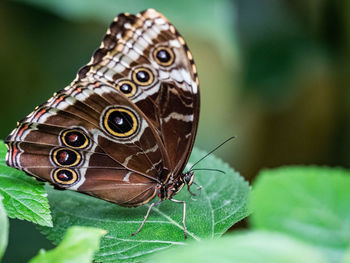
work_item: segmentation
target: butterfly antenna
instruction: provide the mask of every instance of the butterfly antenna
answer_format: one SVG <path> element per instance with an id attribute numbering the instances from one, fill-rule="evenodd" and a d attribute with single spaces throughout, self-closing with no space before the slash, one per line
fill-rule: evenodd
<path id="1" fill-rule="evenodd" d="M 229 141 L 235 138 L 235 136 L 233 136 L 229 138 L 217 146 L 204 156 L 198 160 L 198 161 L 193 164 L 189 170 L 190 171 L 192 171 L 192 168 L 196 165 L 201 161 L 217 150 L 219 148 Z"/>
<path id="2" fill-rule="evenodd" d="M 209 171 L 213 171 L 220 172 L 224 174 L 225 174 L 225 171 L 219 169 L 205 168 L 194 168 L 196 169 L 191 169 L 191 171 L 202 170 Z"/>

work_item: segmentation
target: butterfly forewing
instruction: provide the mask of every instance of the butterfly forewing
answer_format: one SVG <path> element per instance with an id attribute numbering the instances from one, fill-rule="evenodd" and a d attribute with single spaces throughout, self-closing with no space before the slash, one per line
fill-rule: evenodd
<path id="1" fill-rule="evenodd" d="M 77 77 L 70 86 L 59 92 L 25 118 L 9 136 L 6 141 L 8 146 L 7 163 L 36 177 L 48 181 L 61 188 L 75 190 L 125 206 L 137 206 L 148 202 L 156 195 L 157 185 L 166 183 L 170 178 L 174 178 L 182 172 L 192 149 L 199 119 L 199 91 L 197 73 L 190 53 L 183 39 L 165 17 L 154 10 L 150 9 L 136 15 L 121 14 L 112 23 L 99 49 L 96 50 L 90 62 L 78 72 Z"/>
<path id="2" fill-rule="evenodd" d="M 197 72 L 192 56 L 184 40 L 174 27 L 164 16 L 152 9 L 149 9 L 135 16 L 122 14 L 118 16 L 107 31 L 107 35 L 87 66 L 81 69 L 78 75 L 78 79 L 83 78 L 99 79 L 111 84 L 140 108 L 157 129 L 163 141 L 165 149 L 169 156 L 170 164 L 169 169 L 175 174 L 182 172 L 191 152 L 198 124 L 199 112 L 199 92 Z M 142 82 L 139 78 L 143 70 L 150 76 L 148 81 Z M 130 93 L 124 92 L 122 88 L 129 84 L 131 86 Z M 112 39 L 116 40 L 113 44 Z"/>

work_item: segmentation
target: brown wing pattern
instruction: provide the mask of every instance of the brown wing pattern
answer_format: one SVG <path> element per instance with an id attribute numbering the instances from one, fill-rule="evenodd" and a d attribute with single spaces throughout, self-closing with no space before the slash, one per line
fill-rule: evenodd
<path id="1" fill-rule="evenodd" d="M 163 167 L 168 166 L 165 154 L 157 144 L 161 144 L 159 136 L 155 133 L 142 112 L 133 106 L 128 99 L 121 95 L 113 88 L 105 84 L 96 83 L 81 83 L 60 92 L 25 118 L 6 140 L 9 147 L 7 161 L 9 165 L 64 188 L 81 191 L 122 205 L 139 205 L 154 196 L 156 184 L 160 182 Z M 126 110 L 137 119 L 133 120 L 135 127 L 134 135 L 124 138 L 113 135 L 108 129 L 114 129 L 118 131 L 118 127 L 111 122 L 107 123 L 107 128 L 101 128 L 101 122 L 108 120 L 106 113 L 110 109 L 119 109 Z M 76 146 L 68 141 L 80 136 L 81 143 Z M 69 177 L 66 181 L 64 177 Z"/>
<path id="2" fill-rule="evenodd" d="M 108 30 L 103 42 L 98 50 L 96 50 L 89 64 L 81 69 L 77 76 L 77 80 L 84 79 L 98 79 L 120 89 L 120 83 L 130 82 L 135 85 L 135 92 L 126 95 L 139 109 L 143 111 L 157 129 L 162 139 L 165 149 L 169 153 L 170 165 L 169 169 L 176 175 L 184 169 L 192 149 L 198 125 L 200 102 L 198 77 L 192 56 L 184 40 L 174 27 L 164 16 L 152 9 L 149 9 L 136 15 L 122 14 L 115 19 Z M 139 82 L 135 77 L 135 71 L 142 69 L 149 70 L 153 80 L 145 85 Z M 168 51 L 172 57 L 169 63 L 163 63 L 157 57 L 156 52 L 162 49 Z"/>
<path id="3" fill-rule="evenodd" d="M 183 170 L 193 146 L 199 115 L 199 90 L 196 69 L 190 53 L 183 39 L 165 17 L 152 8 L 136 15 L 121 14 L 113 21 L 100 47 L 94 54 L 90 62 L 78 72 L 77 76 L 70 86 L 57 93 L 47 102 L 39 107 L 19 123 L 17 127 L 9 136 L 6 141 L 8 147 L 7 160 L 8 165 L 23 170 L 36 177 L 48 181 L 61 188 L 80 191 L 124 206 L 136 206 L 146 203 L 155 196 L 157 184 L 164 183 L 172 176 L 176 176 Z"/>

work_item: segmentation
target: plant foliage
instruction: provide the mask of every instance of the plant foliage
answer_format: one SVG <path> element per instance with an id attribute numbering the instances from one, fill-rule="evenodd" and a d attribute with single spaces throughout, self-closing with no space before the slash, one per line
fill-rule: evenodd
<path id="1" fill-rule="evenodd" d="M 350 172 L 342 169 L 322 167 L 314 167 L 284 167 L 272 170 L 265 170 L 258 175 L 258 180 L 254 185 L 251 202 L 254 210 L 251 219 L 252 226 L 257 229 L 261 229 L 280 232 L 307 242 L 312 245 L 320 248 L 328 258 L 330 262 L 339 262 L 350 245 Z"/>
<path id="2" fill-rule="evenodd" d="M 30 263 L 60 263 L 67 262 L 71 263 L 92 262 L 94 253 L 96 251 L 99 249 L 100 238 L 107 232 L 100 229 L 85 227 L 72 227 L 67 230 L 62 241 L 55 249 L 48 251 L 41 250 L 37 256 L 30 261 Z"/>
<path id="3" fill-rule="evenodd" d="M 41 228 L 43 233 L 57 244 L 62 238 L 63 233 L 71 226 L 75 225 L 96 227 L 107 230 L 108 234 L 102 238 L 101 248 L 96 255 L 96 260 L 105 262 L 126 261 L 139 261 L 147 255 L 175 246 L 183 247 L 188 240 L 194 240 L 211 239 L 219 237 L 224 233 L 234 224 L 248 215 L 247 201 L 250 190 L 248 183 L 236 172 L 225 163 L 214 156 L 210 156 L 196 167 L 216 168 L 224 170 L 226 174 L 209 171 L 196 171 L 195 181 L 202 186 L 201 193 L 193 187 L 192 190 L 197 193 L 196 200 L 192 200 L 188 192 L 185 188 L 176 196 L 176 200 L 185 200 L 187 204 L 186 224 L 188 231 L 188 239 L 185 241 L 182 224 L 183 205 L 166 200 L 160 205 L 153 208 L 147 221 L 140 233 L 135 236 L 129 236 L 136 231 L 141 223 L 149 206 L 147 205 L 136 208 L 124 208 L 111 203 L 78 193 L 70 191 L 58 191 L 47 187 L 53 218 L 54 228 Z M 206 153 L 196 149 L 192 153 L 190 162 L 194 162 Z"/>

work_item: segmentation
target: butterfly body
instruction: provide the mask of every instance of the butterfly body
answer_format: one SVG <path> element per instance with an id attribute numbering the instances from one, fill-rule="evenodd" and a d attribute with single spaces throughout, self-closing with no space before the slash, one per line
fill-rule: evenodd
<path id="1" fill-rule="evenodd" d="M 174 27 L 163 15 L 151 8 L 136 15 L 121 14 L 112 22 L 100 46 L 93 55 L 90 62 L 79 70 L 76 79 L 66 88 L 56 93 L 45 103 L 38 107 L 20 122 L 6 140 L 8 151 L 6 159 L 8 165 L 24 171 L 30 175 L 49 182 L 58 188 L 78 191 L 127 207 L 141 206 L 158 196 L 160 200 L 171 199 L 178 193 L 185 184 L 191 185 L 193 178 L 193 172 L 183 173 L 193 146 L 199 120 L 199 86 L 196 68 L 189 50 L 184 40 Z"/>

